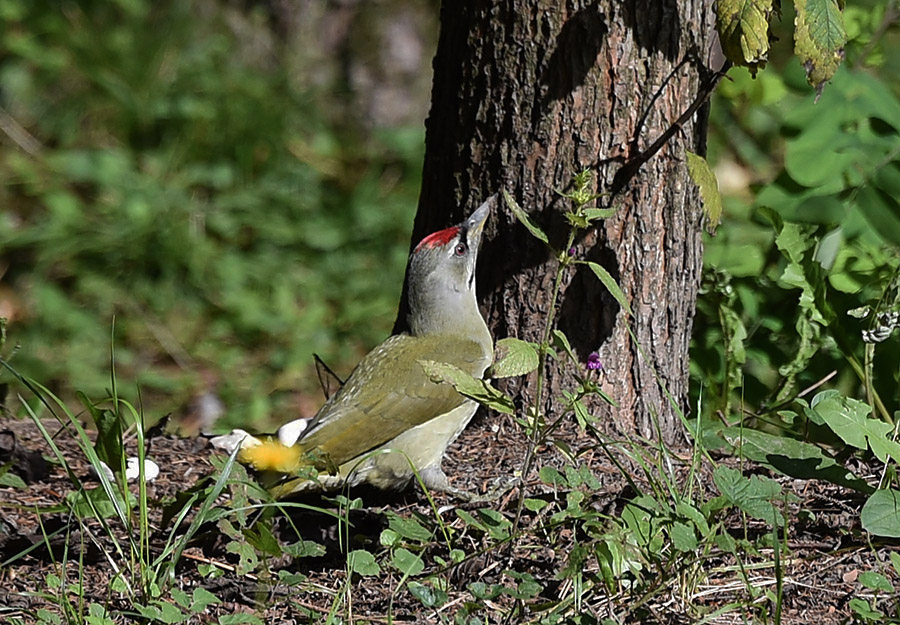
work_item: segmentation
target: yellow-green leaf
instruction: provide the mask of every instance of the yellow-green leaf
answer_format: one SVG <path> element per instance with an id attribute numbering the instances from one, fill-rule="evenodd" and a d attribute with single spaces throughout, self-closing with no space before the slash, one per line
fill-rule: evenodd
<path id="1" fill-rule="evenodd" d="M 699 188 L 705 212 L 707 216 L 707 229 L 710 234 L 714 234 L 715 230 L 721 219 L 722 211 L 722 202 L 716 177 L 706 160 L 701 156 L 686 150 L 688 170 L 690 177 Z"/>
<path id="2" fill-rule="evenodd" d="M 539 360 L 537 352 L 532 344 L 513 337 L 508 337 L 497 341 L 497 358 L 490 370 L 490 377 L 496 378 L 520 376 L 531 372 L 538 368 Z"/>
<path id="3" fill-rule="evenodd" d="M 418 360 L 420 364 L 433 383 L 447 383 L 454 387 L 458 393 L 504 414 L 514 414 L 514 405 L 511 398 L 485 381 L 475 378 L 458 368 L 450 364 L 424 360 Z"/>
<path id="4" fill-rule="evenodd" d="M 521 208 L 515 200 L 508 192 L 504 190 L 503 195 L 505 201 L 509 209 L 514 215 L 526 228 L 534 236 L 546 244 L 550 244 L 547 235 L 535 224 L 531 220 L 527 213 Z"/>
<path id="5" fill-rule="evenodd" d="M 716 4 L 716 25 L 719 35 L 722 49 L 726 57 L 736 65 L 748 67 L 753 71 L 759 68 L 765 67 L 769 46 L 769 24 L 773 8 L 773 0 L 719 0 Z"/>
<path id="6" fill-rule="evenodd" d="M 794 41 L 794 52 L 806 70 L 808 82 L 820 93 L 827 81 L 831 79 L 843 60 L 846 37 L 842 13 L 835 0 L 795 0 L 796 11 Z"/>
<path id="7" fill-rule="evenodd" d="M 605 268 L 598 264 L 593 262 L 586 263 L 620 305 L 626 311 L 628 315 L 633 316 L 633 312 L 625 295 L 614 279 Z"/>

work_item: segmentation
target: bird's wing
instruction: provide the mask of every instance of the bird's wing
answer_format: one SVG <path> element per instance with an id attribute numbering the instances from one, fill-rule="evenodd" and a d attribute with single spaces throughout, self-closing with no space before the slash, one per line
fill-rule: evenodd
<path id="1" fill-rule="evenodd" d="M 479 343 L 455 338 L 451 340 L 435 336 L 415 337 L 402 334 L 393 336 L 374 349 L 361 361 L 342 387 L 322 408 L 299 443 L 304 451 L 316 449 L 326 454 L 335 465 L 339 465 L 391 440 L 401 433 L 447 412 L 466 401 L 451 385 L 431 382 L 418 360 L 449 362 L 476 377 L 481 377 L 490 360 Z M 447 352 L 447 344 L 453 344 L 451 357 Z"/>

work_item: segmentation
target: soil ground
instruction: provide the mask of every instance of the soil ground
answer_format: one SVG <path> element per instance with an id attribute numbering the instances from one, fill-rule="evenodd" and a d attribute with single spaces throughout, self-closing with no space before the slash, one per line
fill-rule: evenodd
<path id="1" fill-rule="evenodd" d="M 238 571 L 236 553 L 215 526 L 200 532 L 183 555 L 175 586 L 189 592 L 202 586 L 221 599 L 189 622 L 213 623 L 224 614 L 253 613 L 270 625 L 323 622 L 343 589 L 338 611 L 344 623 L 450 623 L 465 601 L 471 601 L 468 583 L 501 583 L 506 569 L 531 572 L 544 586 L 538 598 L 552 601 L 571 593 L 571 581 L 558 576 L 572 545 L 529 541 L 513 550 L 494 548 L 447 571 L 449 600 L 439 609 L 426 608 L 403 587 L 402 575 L 353 576 L 351 585 L 345 586 L 347 569 L 337 526 L 326 517 L 312 513 L 294 518 L 306 528 L 307 537 L 325 546 L 325 554 L 311 558 L 272 557 L 252 572 Z M 38 608 L 58 609 L 39 593 L 48 591 L 47 575 L 60 573 L 64 545 L 68 545 L 67 581 L 78 582 L 78 558 L 83 558 L 85 600 L 129 612 L 107 590 L 113 568 L 103 551 L 111 545 L 96 523 L 87 523 L 83 533 L 60 505 L 73 489 L 71 479 L 60 466 L 50 463 L 46 475 L 28 474 L 28 450 L 51 458 L 50 449 L 32 422 L 0 419 L 6 448 L 14 438 L 12 469 L 26 476 L 27 488 L 0 487 L 0 622 L 34 622 Z M 889 563 L 889 552 L 898 550 L 898 541 L 872 543 L 858 523 L 862 500 L 856 493 L 829 484 L 795 480 L 773 475 L 797 499 L 788 505 L 787 549 L 781 559 L 783 598 L 781 622 L 795 624 L 852 622 L 854 613 L 849 604 L 853 598 L 875 599 L 875 593 L 860 584 L 859 574 L 874 569 L 900 587 L 900 582 Z M 659 579 L 661 591 L 643 605 L 641 622 L 693 623 L 701 612 L 724 611 L 706 619 L 707 623 L 775 622 L 773 613 L 729 606 L 735 602 L 766 604 L 764 593 L 752 600 L 749 589 L 777 591 L 772 549 L 761 549 L 737 563 L 726 553 L 711 548 L 700 570 L 675 572 L 695 581 L 689 588 L 667 579 Z M 489 489 L 498 475 L 512 475 L 520 466 L 526 444 L 511 419 L 479 416 L 451 449 L 443 465 L 454 486 L 479 493 Z M 161 468 L 160 476 L 148 486 L 153 501 L 171 500 L 214 471 L 207 440 L 160 436 L 152 440 L 150 455 Z M 352 511 L 353 547 L 384 552 L 378 540 L 388 509 L 404 517 L 434 517 L 433 509 L 422 492 L 415 488 L 391 501 L 368 498 L 363 509 Z M 634 493 L 617 467 L 599 455 L 585 457 L 602 485 L 591 497 L 594 508 L 614 516 Z M 512 519 L 517 499 L 515 490 L 488 504 L 465 503 L 444 494 L 433 495 L 444 522 L 457 529 L 468 554 L 479 551 L 478 537 L 466 532 L 456 509 L 474 511 L 486 505 Z M 622 613 L 621 606 L 632 600 L 625 592 L 604 597 L 595 593 L 581 611 L 600 620 Z M 89 468 L 72 435 L 62 431 L 55 440 L 76 476 L 89 476 Z M 762 535 L 769 530 L 734 515 L 726 520 L 733 535 Z M 152 506 L 151 523 L 156 530 L 150 550 L 159 550 L 168 536 L 159 506 Z M 535 478 L 527 481 L 528 496 L 557 497 Z M 502 595 L 484 604 L 513 615 L 514 600 Z M 426 552 L 424 576 L 439 569 L 437 548 Z M 882 595 L 876 605 L 897 617 L 897 598 Z M 548 447 L 541 450 L 539 465 L 564 462 Z M 285 572 L 305 575 L 300 586 L 287 586 Z M 709 475 L 700 476 L 712 497 L 718 494 Z M 50 540 L 49 550 L 43 536 L 68 527 Z M 221 572 L 210 577 L 210 566 Z M 123 615 L 121 622 L 138 622 Z M 523 622 L 512 615 L 506 622 Z M 539 617 L 531 611 L 525 621 Z"/>

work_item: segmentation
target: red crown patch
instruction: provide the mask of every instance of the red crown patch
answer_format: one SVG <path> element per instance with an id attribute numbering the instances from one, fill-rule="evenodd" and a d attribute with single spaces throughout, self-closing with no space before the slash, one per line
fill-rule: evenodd
<path id="1" fill-rule="evenodd" d="M 417 251 L 424 247 L 432 248 L 438 246 L 443 246 L 456 237 L 459 231 L 459 226 L 455 226 L 433 233 L 426 237 L 419 243 L 415 249 Z"/>

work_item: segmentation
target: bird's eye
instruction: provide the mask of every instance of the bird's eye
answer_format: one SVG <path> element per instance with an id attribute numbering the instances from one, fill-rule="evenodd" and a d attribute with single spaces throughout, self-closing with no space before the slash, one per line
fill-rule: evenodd
<path id="1" fill-rule="evenodd" d="M 454 252 L 457 256 L 461 256 L 465 254 L 467 249 L 466 245 L 461 242 L 456 245 Z"/>

